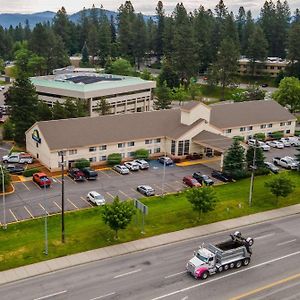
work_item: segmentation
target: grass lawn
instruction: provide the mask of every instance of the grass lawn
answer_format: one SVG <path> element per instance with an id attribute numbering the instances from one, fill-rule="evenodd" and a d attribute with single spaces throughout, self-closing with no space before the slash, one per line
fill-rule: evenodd
<path id="1" fill-rule="evenodd" d="M 145 235 L 140 235 L 141 228 L 135 224 L 135 216 L 127 229 L 120 231 L 118 242 L 113 239 L 113 233 L 103 222 L 100 215 L 101 207 L 66 214 L 65 220 L 66 236 L 66 245 L 61 244 L 60 237 L 60 216 L 48 217 L 49 253 L 47 257 L 43 254 L 44 244 L 44 220 L 40 219 L 9 225 L 6 231 L 0 229 L 0 271 L 48 259 L 128 241 L 200 225 L 276 208 L 275 199 L 264 186 L 264 182 L 277 175 L 260 176 L 255 179 L 253 206 L 248 208 L 249 179 L 226 185 L 215 187 L 219 201 L 215 211 L 205 214 L 201 220 L 197 220 L 197 213 L 193 211 L 183 192 L 182 193 L 144 199 L 143 201 L 149 208 L 149 214 L 146 218 Z M 300 174 L 290 171 L 287 175 L 296 183 L 296 189 L 289 197 L 280 200 L 278 207 L 300 203 Z"/>
<path id="2" fill-rule="evenodd" d="M 206 97 L 212 98 L 221 99 L 222 93 L 222 88 L 218 86 L 213 87 L 206 85 L 201 85 L 200 87 L 200 91 L 203 96 Z M 225 100 L 232 100 L 232 94 L 245 91 L 243 90 L 245 89 L 233 88 L 225 88 Z"/>

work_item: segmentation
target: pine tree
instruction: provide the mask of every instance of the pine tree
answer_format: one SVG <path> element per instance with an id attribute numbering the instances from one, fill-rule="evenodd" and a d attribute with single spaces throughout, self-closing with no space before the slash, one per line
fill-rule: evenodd
<path id="1" fill-rule="evenodd" d="M 171 97 L 171 90 L 167 85 L 165 81 L 161 86 L 158 86 L 155 90 L 156 99 L 154 102 L 156 109 L 169 109 L 171 105 L 172 102 Z"/>
<path id="2" fill-rule="evenodd" d="M 88 48 L 86 43 L 84 43 L 84 45 L 82 49 L 82 50 L 81 54 L 82 52 L 81 65 L 82 67 L 86 67 L 89 66 L 89 55 Z"/>
<path id="3" fill-rule="evenodd" d="M 138 14 L 135 19 L 134 24 L 134 28 L 136 28 L 134 32 L 133 38 L 134 44 L 134 48 L 133 52 L 135 60 L 136 65 L 138 70 L 140 69 L 140 65 L 143 57 L 145 56 L 146 48 L 146 38 L 145 40 L 146 32 L 146 28 L 143 16 L 142 14 Z"/>
<path id="4" fill-rule="evenodd" d="M 63 105 L 57 101 L 56 101 L 53 106 L 52 109 L 52 116 L 53 120 L 64 119 L 66 118 L 66 111 Z"/>
<path id="5" fill-rule="evenodd" d="M 156 9 L 157 24 L 157 28 L 155 42 L 155 50 L 157 61 L 160 62 L 160 60 L 164 52 L 163 41 L 164 26 L 165 14 L 162 1 L 158 1 Z"/>
<path id="6" fill-rule="evenodd" d="M 109 113 L 110 109 L 110 105 L 107 100 L 103 97 L 102 96 L 100 100 L 99 100 L 97 104 L 97 108 L 95 109 L 98 113 L 100 115 L 105 115 Z"/>
<path id="7" fill-rule="evenodd" d="M 98 36 L 99 34 L 98 44 L 99 42 L 99 47 L 98 56 L 100 60 L 100 64 L 103 68 L 104 67 L 111 54 L 112 32 L 112 28 L 105 14 L 101 12 L 100 18 L 99 31 Z"/>
<path id="8" fill-rule="evenodd" d="M 111 15 L 110 19 L 110 23 L 111 37 L 111 41 L 112 43 L 116 43 L 117 35 L 116 37 L 116 32 L 115 21 L 113 15 Z"/>
<path id="9" fill-rule="evenodd" d="M 258 169 L 265 168 L 265 163 L 264 165 L 265 157 L 263 151 L 261 148 L 257 146 L 256 149 L 256 155 L 255 164 Z M 249 168 L 253 165 L 254 147 L 249 147 L 246 154 L 246 159 L 248 167 Z"/>

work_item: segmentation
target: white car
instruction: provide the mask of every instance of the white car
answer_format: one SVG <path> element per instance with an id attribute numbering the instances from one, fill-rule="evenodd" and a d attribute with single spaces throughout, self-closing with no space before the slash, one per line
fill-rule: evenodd
<path id="1" fill-rule="evenodd" d="M 257 146 L 263 150 L 264 151 L 268 151 L 270 150 L 270 146 L 265 143 L 261 141 L 258 141 L 257 139 L 257 142 L 256 141 L 255 139 L 249 139 L 248 141 L 248 145 L 251 146 L 255 146 L 256 143 L 257 143 Z"/>
<path id="2" fill-rule="evenodd" d="M 282 138 L 278 141 L 284 144 L 284 147 L 290 147 L 291 145 L 291 143 L 287 140 L 284 138 Z"/>
<path id="3" fill-rule="evenodd" d="M 5 90 L 5 87 L 4 86 L 0 86 L 0 91 Z"/>
<path id="4" fill-rule="evenodd" d="M 276 141 L 268 141 L 266 144 L 274 148 L 282 149 L 284 148 L 284 144 L 282 142 Z"/>
<path id="5" fill-rule="evenodd" d="M 87 200 L 88 200 L 94 204 L 98 206 L 104 205 L 106 203 L 105 199 L 102 195 L 95 191 L 92 191 L 87 194 Z"/>
<path id="6" fill-rule="evenodd" d="M 293 136 L 291 137 L 281 138 L 283 139 L 290 143 L 292 147 L 293 146 L 300 146 L 300 141 L 298 137 Z"/>
<path id="7" fill-rule="evenodd" d="M 155 191 L 151 186 L 147 185 L 140 185 L 137 187 L 137 191 L 138 191 L 144 195 L 147 196 L 153 196 L 155 195 Z"/>
<path id="8" fill-rule="evenodd" d="M 129 170 L 134 171 L 138 171 L 140 168 L 138 164 L 136 162 L 132 161 L 130 162 L 125 162 L 124 164 Z"/>
<path id="9" fill-rule="evenodd" d="M 123 175 L 131 173 L 130 172 L 129 170 L 126 166 L 122 165 L 116 165 L 113 167 L 113 171 L 114 170 L 119 173 Z"/>
<path id="10" fill-rule="evenodd" d="M 149 169 L 149 163 L 146 161 L 142 159 L 136 159 L 134 162 L 138 164 L 140 169 L 142 170 L 147 169 Z"/>

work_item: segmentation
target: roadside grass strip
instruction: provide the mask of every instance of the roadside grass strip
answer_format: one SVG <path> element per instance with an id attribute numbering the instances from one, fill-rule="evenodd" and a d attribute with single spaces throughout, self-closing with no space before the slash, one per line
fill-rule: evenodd
<path id="1" fill-rule="evenodd" d="M 66 244 L 61 244 L 61 217 L 60 213 L 50 215 L 44 206 L 39 203 L 41 209 L 48 214 L 48 238 L 49 252 L 48 256 L 44 256 L 44 222 L 43 217 L 8 225 L 8 230 L 0 230 L 0 271 L 33 263 L 93 249 L 117 244 L 165 233 L 171 232 L 228 219 L 235 218 L 251 214 L 300 203 L 300 174 L 290 171 L 285 174 L 297 185 L 294 192 L 287 197 L 279 200 L 278 206 L 275 198 L 265 186 L 265 182 L 277 175 L 257 176 L 255 181 L 252 207 L 249 207 L 248 202 L 250 179 L 246 179 L 229 184 L 214 187 L 218 200 L 217 205 L 214 211 L 204 214 L 198 220 L 198 215 L 187 200 L 185 191 L 171 194 L 165 194 L 164 197 L 158 196 L 139 199 L 148 206 L 149 212 L 145 219 L 145 234 L 141 234 L 140 224 L 136 224 L 136 217 L 132 218 L 130 225 L 124 230 L 120 230 L 118 240 L 114 240 L 114 233 L 103 221 L 101 215 L 102 207 L 94 207 L 85 199 L 81 197 L 84 202 L 89 205 L 89 208 L 72 211 L 65 214 L 65 222 Z"/>

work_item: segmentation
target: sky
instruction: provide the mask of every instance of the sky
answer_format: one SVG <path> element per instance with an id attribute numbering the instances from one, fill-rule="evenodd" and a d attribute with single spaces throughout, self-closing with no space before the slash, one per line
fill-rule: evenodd
<path id="1" fill-rule="evenodd" d="M 116 11 L 121 4 L 125 2 L 120 0 L 100 0 L 99 2 L 94 0 L 15 0 L 0 0 L 0 13 L 28 13 L 46 11 L 52 11 L 56 12 L 61 6 L 64 6 L 69 14 L 79 11 L 84 7 L 89 8 L 94 4 L 98 8 L 102 4 L 105 9 Z M 175 6 L 179 2 L 183 2 L 187 10 L 191 11 L 197 8 L 202 4 L 206 9 L 215 7 L 219 0 L 200 0 L 202 1 L 194 0 L 162 0 L 166 12 L 168 13 L 172 12 Z M 264 0 L 246 0 L 242 1 L 238 0 L 224 0 L 225 5 L 229 8 L 230 11 L 237 13 L 239 7 L 243 5 L 246 10 L 251 10 L 254 16 L 258 15 L 261 7 L 263 6 Z M 156 5 L 159 0 L 131 0 L 136 12 L 141 12 L 145 14 L 154 14 Z M 288 0 L 292 12 L 294 12 L 296 8 L 300 8 L 300 0 Z M 276 0 L 272 1 L 276 3 Z"/>

